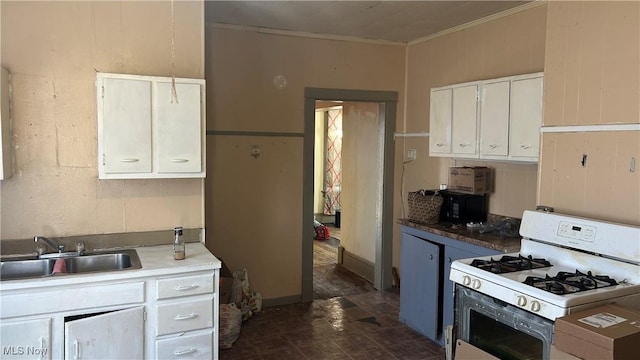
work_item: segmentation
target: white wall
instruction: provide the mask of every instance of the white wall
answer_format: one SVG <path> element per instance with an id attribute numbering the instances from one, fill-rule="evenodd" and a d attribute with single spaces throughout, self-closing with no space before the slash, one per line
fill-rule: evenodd
<path id="1" fill-rule="evenodd" d="M 375 264 L 375 255 L 376 241 L 380 236 L 381 227 L 382 167 L 382 132 L 384 128 L 380 120 L 378 103 L 344 103 L 342 160 L 343 172 L 341 227 L 341 245 L 347 251 Z"/>

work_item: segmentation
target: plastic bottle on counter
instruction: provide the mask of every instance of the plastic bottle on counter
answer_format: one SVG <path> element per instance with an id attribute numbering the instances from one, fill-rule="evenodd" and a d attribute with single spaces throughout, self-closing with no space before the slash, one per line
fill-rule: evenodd
<path id="1" fill-rule="evenodd" d="M 183 228 L 181 227 L 175 227 L 174 230 L 174 241 L 173 245 L 174 251 L 174 260 L 180 260 L 185 259 L 186 255 L 185 250 L 185 242 L 183 236 Z"/>

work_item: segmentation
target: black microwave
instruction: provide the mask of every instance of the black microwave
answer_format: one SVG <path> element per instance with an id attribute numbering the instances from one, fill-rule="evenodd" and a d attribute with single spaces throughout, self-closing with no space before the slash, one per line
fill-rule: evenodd
<path id="1" fill-rule="evenodd" d="M 460 193 L 444 190 L 439 192 L 443 197 L 443 202 L 440 213 L 440 221 L 461 224 L 465 224 L 469 222 L 486 222 L 487 218 L 487 194 L 481 194 L 477 195 Z"/>

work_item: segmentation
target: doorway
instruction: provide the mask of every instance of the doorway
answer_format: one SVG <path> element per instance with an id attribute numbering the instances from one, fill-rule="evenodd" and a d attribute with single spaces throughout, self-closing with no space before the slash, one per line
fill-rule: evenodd
<path id="1" fill-rule="evenodd" d="M 393 225 L 393 187 L 394 151 L 393 132 L 395 128 L 395 116 L 397 104 L 397 92 L 305 88 L 305 113 L 303 181 L 302 270 L 302 301 L 313 301 L 313 237 L 308 235 L 313 233 L 314 199 L 314 175 L 315 119 L 316 101 L 332 101 L 338 99 L 343 101 L 375 103 L 378 108 L 378 113 L 381 121 L 380 138 L 383 145 L 380 154 L 380 200 L 375 213 L 378 235 L 375 239 L 374 253 L 375 261 L 373 278 L 375 289 L 389 289 L 392 284 L 391 270 Z"/>

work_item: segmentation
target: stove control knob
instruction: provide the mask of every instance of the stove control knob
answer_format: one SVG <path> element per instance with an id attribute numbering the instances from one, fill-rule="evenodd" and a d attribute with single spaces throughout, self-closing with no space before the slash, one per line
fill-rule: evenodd
<path id="1" fill-rule="evenodd" d="M 517 297 L 517 305 L 521 307 L 522 307 L 526 306 L 527 302 L 527 300 L 525 296 L 519 295 Z"/>
<path id="2" fill-rule="evenodd" d="M 471 279 L 470 277 L 465 275 L 462 280 L 463 285 L 468 286 L 471 284 Z"/>
<path id="3" fill-rule="evenodd" d="M 531 308 L 530 306 L 531 311 L 535 312 L 539 312 L 541 309 L 541 305 L 537 300 L 536 302 L 535 300 L 531 302 Z"/>
<path id="4" fill-rule="evenodd" d="M 471 287 L 476 290 L 480 288 L 481 284 L 481 282 L 479 280 L 475 279 L 472 282 Z"/>

